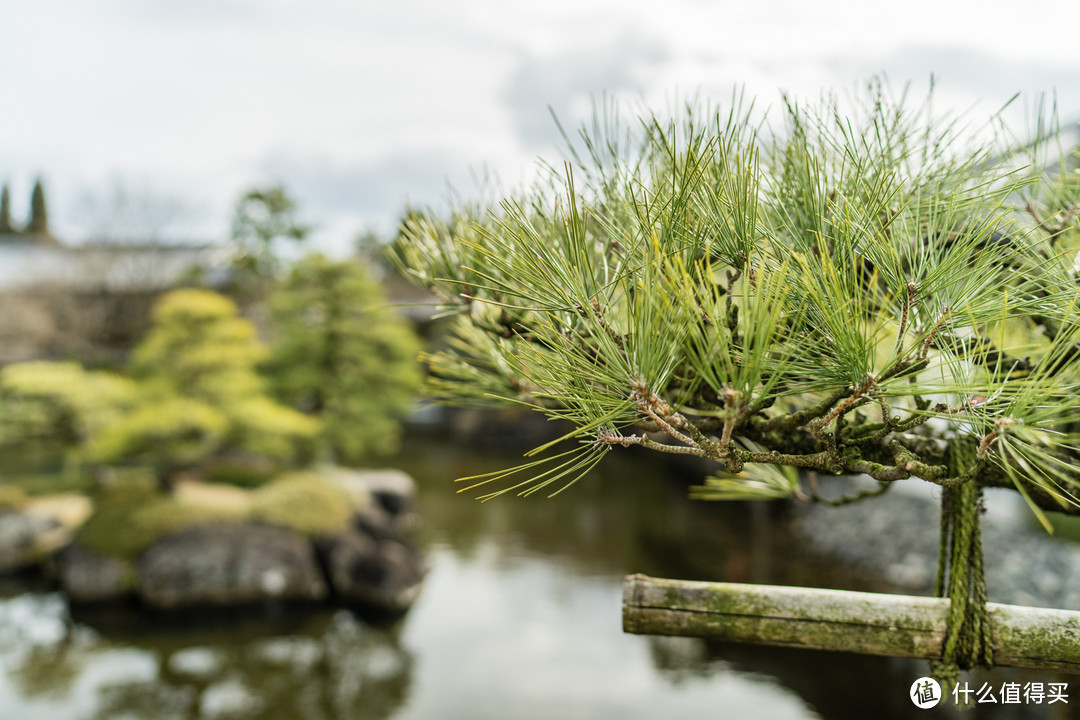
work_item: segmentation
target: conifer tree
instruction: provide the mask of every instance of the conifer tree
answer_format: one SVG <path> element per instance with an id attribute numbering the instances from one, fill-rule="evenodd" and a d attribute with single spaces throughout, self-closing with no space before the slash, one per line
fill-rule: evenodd
<path id="1" fill-rule="evenodd" d="M 485 212 L 463 207 L 447 218 L 415 217 L 407 221 L 397 260 L 417 282 L 436 291 L 456 314 L 451 348 L 430 357 L 431 391 L 448 402 L 479 404 L 518 403 L 572 424 L 561 453 L 538 447 L 539 460 L 470 480 L 487 494 L 561 492 L 611 452 L 633 447 L 711 459 L 718 470 L 694 494 L 707 499 L 788 498 L 824 502 L 807 472 L 870 476 L 877 489 L 837 501 L 846 503 L 884 492 L 900 480 L 917 479 L 939 486 L 944 500 L 937 594 L 952 601 L 944 655 L 933 671 L 951 683 L 958 669 L 992 662 L 979 529 L 983 487 L 1016 489 L 1049 530 L 1048 510 L 1080 515 L 1080 226 L 1080 180 L 1062 158 L 1051 174 L 1044 165 L 1052 136 L 1021 143 L 1003 131 L 991 142 L 957 122 L 893 97 L 881 83 L 873 83 L 864 106 L 851 112 L 832 97 L 810 106 L 785 97 L 782 128 L 771 130 L 749 105 L 705 113 L 692 107 L 677 121 L 652 114 L 630 128 L 606 114 L 582 134 L 572 162 L 526 193 Z"/>
<path id="2" fill-rule="evenodd" d="M 44 190 L 40 178 L 34 184 L 31 196 L 30 214 L 30 218 L 25 231 L 31 234 L 47 235 L 49 231 L 48 215 Z"/>
<path id="3" fill-rule="evenodd" d="M 11 222 L 10 191 L 8 186 L 4 185 L 0 191 L 0 234 L 14 233 L 14 228 Z"/>
<path id="4" fill-rule="evenodd" d="M 357 261 L 332 261 L 317 253 L 298 263 L 271 302 L 275 338 L 268 372 L 279 398 L 322 420 L 322 445 L 336 462 L 352 464 L 395 449 L 400 435 L 400 420 L 410 407 L 419 384 L 418 343 L 408 324 L 388 307 L 381 287 Z"/>
<path id="5" fill-rule="evenodd" d="M 237 316 L 237 308 L 228 298 L 206 290 L 178 290 L 164 296 L 154 308 L 154 326 L 133 353 L 130 373 L 139 383 L 138 404 L 127 414 L 101 431 L 93 443 L 94 457 L 101 462 L 141 459 L 154 465 L 164 486 L 177 471 L 196 467 L 220 452 L 234 451 L 257 454 L 288 464 L 307 459 L 318 427 L 317 421 L 274 402 L 266 393 L 265 384 L 256 371 L 256 364 L 265 357 L 266 348 L 257 340 L 253 324 Z"/>

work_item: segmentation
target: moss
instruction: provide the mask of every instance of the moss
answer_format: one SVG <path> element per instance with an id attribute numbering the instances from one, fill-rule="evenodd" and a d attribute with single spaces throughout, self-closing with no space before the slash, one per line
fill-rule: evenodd
<path id="1" fill-rule="evenodd" d="M 8 484 L 0 484 L 0 509 L 19 509 L 25 506 L 28 499 L 26 494 L 21 488 Z"/>
<path id="2" fill-rule="evenodd" d="M 292 473 L 270 483 L 254 493 L 251 517 L 266 523 L 287 527 L 307 535 L 318 535 L 343 530 L 348 526 L 352 515 L 349 496 L 346 491 L 336 484 L 314 473 Z"/>
<path id="3" fill-rule="evenodd" d="M 95 511 L 77 533 L 78 542 L 89 550 L 123 559 L 133 559 L 164 536 L 194 527 L 244 519 L 243 513 L 227 508 L 213 508 L 185 502 L 159 492 L 152 483 L 138 482 L 117 483 L 98 495 Z"/>
<path id="4" fill-rule="evenodd" d="M 244 488 L 255 488 L 263 485 L 275 477 L 279 470 L 278 465 L 269 459 L 256 456 L 245 456 L 243 457 L 227 457 L 214 459 L 210 461 L 204 471 L 204 478 L 206 482 L 214 484 L 224 484 Z"/>
<path id="5" fill-rule="evenodd" d="M 195 497 L 190 498 L 162 493 L 151 477 L 135 478 L 108 486 L 98 493 L 94 512 L 77 533 L 77 541 L 91 551 L 127 560 L 134 559 L 164 536 L 191 528 L 226 522 L 256 521 L 287 528 L 312 536 L 343 530 L 350 524 L 352 510 L 348 493 L 337 484 L 313 473 L 293 473 L 281 477 L 251 493 L 251 505 L 210 504 Z"/>

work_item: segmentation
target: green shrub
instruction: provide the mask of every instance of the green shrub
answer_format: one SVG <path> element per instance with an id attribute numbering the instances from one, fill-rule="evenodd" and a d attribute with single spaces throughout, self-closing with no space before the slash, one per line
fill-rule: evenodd
<path id="1" fill-rule="evenodd" d="M 320 429 L 317 421 L 271 400 L 264 392 L 263 382 L 256 371 L 256 363 L 266 355 L 265 347 L 257 341 L 253 324 L 238 316 L 235 304 L 224 296 L 205 290 L 180 290 L 165 295 L 154 309 L 154 327 L 135 351 L 130 371 L 139 379 L 138 406 L 104 429 L 92 447 L 92 457 L 101 462 L 112 463 L 138 459 L 154 465 L 162 482 L 168 483 L 176 470 L 200 465 L 221 452 L 239 451 L 268 457 L 285 464 L 307 461 L 312 455 L 312 441 Z"/>
<path id="2" fill-rule="evenodd" d="M 221 444 L 229 431 L 229 421 L 222 413 L 205 403 L 180 397 L 171 397 L 153 404 L 144 405 L 106 428 L 91 447 L 92 457 L 101 462 L 147 457 L 158 464 L 179 465 L 194 463 L 213 453 Z"/>
<path id="3" fill-rule="evenodd" d="M 81 526 L 77 534 L 78 543 L 91 551 L 123 559 L 133 559 L 164 536 L 190 528 L 244 519 L 242 514 L 223 508 L 214 508 L 182 502 L 167 494 L 161 493 L 152 482 L 125 482 L 111 486 L 98 495 L 93 515 Z"/>
<path id="4" fill-rule="evenodd" d="M 239 449 L 288 463 L 303 463 L 310 460 L 314 451 L 314 440 L 320 429 L 319 421 L 276 403 L 267 396 L 257 395 L 236 402 L 224 409 L 228 415 L 233 428 L 232 444 Z"/>
<path id="5" fill-rule="evenodd" d="M 37 437 L 53 438 L 66 445 L 82 444 L 133 405 L 136 399 L 136 386 L 130 380 L 106 372 L 86 371 L 76 363 L 38 361 L 10 365 L 0 370 L 0 440 L 19 440 Z"/>
<path id="6" fill-rule="evenodd" d="M 0 484 L 0 510 L 5 509 L 19 509 L 25 506 L 28 499 L 26 494 L 21 488 L 8 484 Z"/>
<path id="7" fill-rule="evenodd" d="M 213 459 L 206 464 L 203 475 L 207 483 L 228 485 L 243 488 L 255 488 L 265 484 L 278 474 L 280 469 L 278 463 L 266 458 L 250 455 L 228 456 Z"/>
<path id="8" fill-rule="evenodd" d="M 340 531 L 348 528 L 352 515 L 350 499 L 346 491 L 332 482 L 313 473 L 293 473 L 281 477 L 255 492 L 251 512 L 251 518 L 270 524 L 286 527 L 311 536 Z"/>

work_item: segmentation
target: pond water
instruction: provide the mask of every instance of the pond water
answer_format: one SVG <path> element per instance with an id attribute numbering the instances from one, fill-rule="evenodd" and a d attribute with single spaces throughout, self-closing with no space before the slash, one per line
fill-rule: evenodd
<path id="1" fill-rule="evenodd" d="M 447 439 L 413 438 L 393 463 L 412 473 L 419 483 L 420 536 L 432 567 L 422 594 L 407 616 L 389 625 L 370 624 L 347 610 L 281 607 L 258 611 L 155 617 L 132 608 L 69 609 L 59 594 L 12 577 L 0 582 L 0 720 L 89 719 L 382 719 L 407 720 L 675 718 L 904 718 L 921 716 L 906 696 L 913 679 L 925 673 L 925 663 L 783 649 L 710 645 L 698 639 L 629 637 L 620 630 L 622 576 L 636 571 L 664 577 L 884 589 L 875 579 L 854 575 L 811 553 L 790 531 L 781 509 L 762 505 L 692 503 L 686 500 L 687 472 L 638 452 L 615 453 L 594 474 L 554 500 L 505 498 L 482 505 L 455 492 L 451 479 L 520 462 L 520 455 L 470 449 Z M 1066 717 L 1031 707 L 1021 714 L 980 709 L 970 717 Z"/>

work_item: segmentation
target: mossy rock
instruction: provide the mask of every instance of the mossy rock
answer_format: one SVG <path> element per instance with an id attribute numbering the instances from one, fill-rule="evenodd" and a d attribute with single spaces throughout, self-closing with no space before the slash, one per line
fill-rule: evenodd
<path id="1" fill-rule="evenodd" d="M 93 552 L 122 559 L 133 559 L 164 536 L 190 528 L 243 519 L 243 514 L 231 508 L 214 508 L 186 502 L 161 492 L 154 486 L 139 482 L 119 483 L 104 490 L 98 496 L 95 511 L 77 533 L 77 542 L 85 548 Z"/>
<path id="2" fill-rule="evenodd" d="M 255 491 L 251 511 L 252 518 L 268 524 L 289 528 L 309 536 L 316 536 L 342 531 L 348 528 L 353 515 L 350 495 L 337 484 L 314 473 L 290 473 Z"/>

